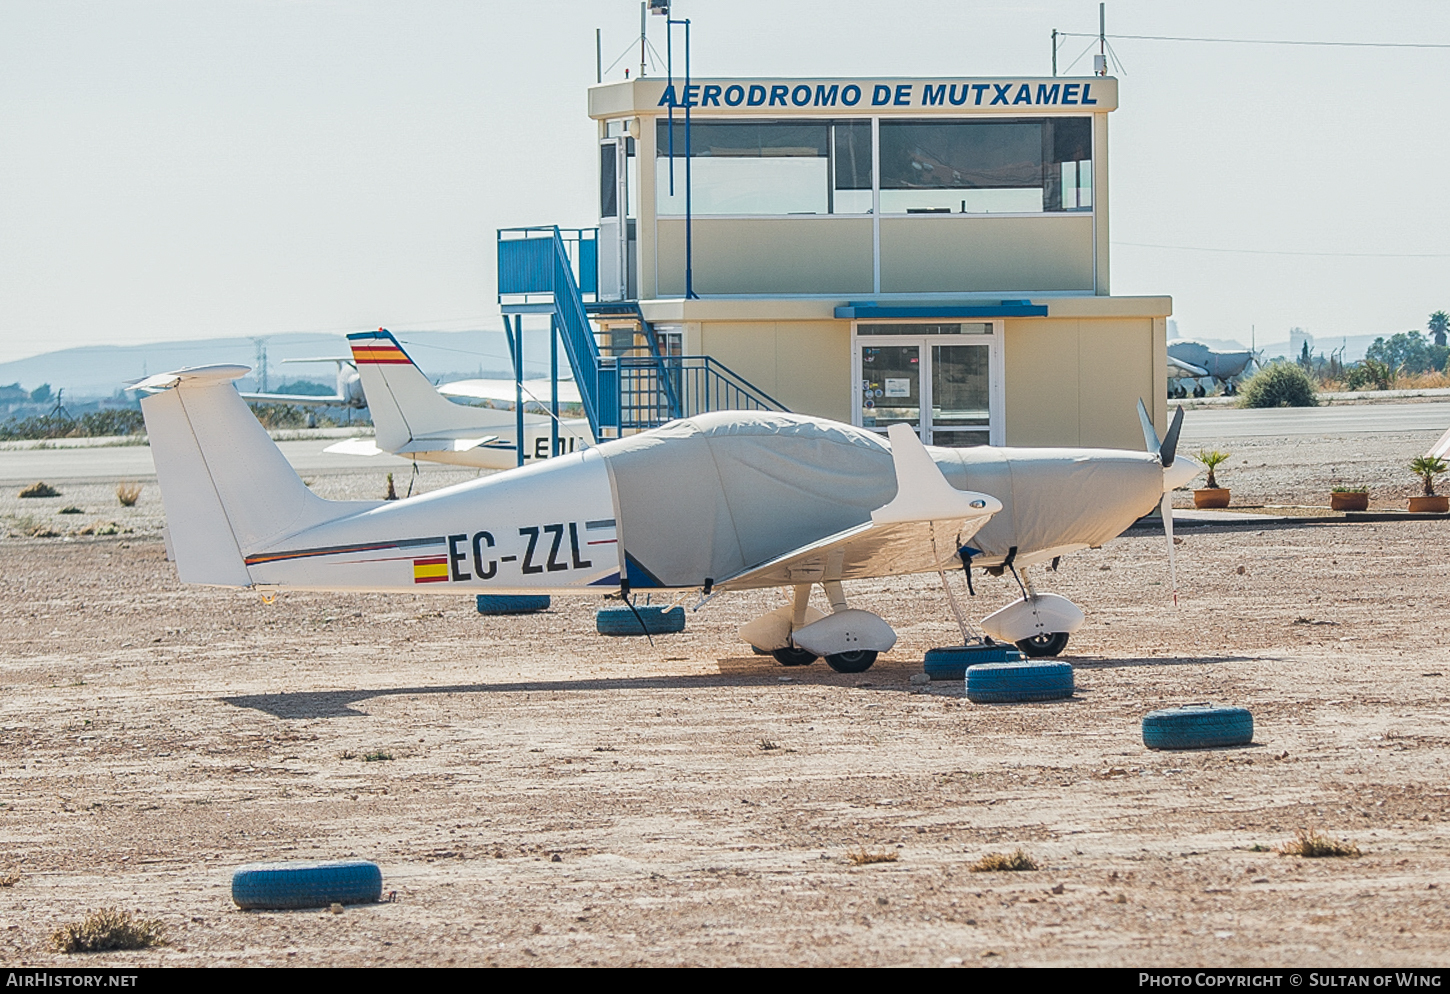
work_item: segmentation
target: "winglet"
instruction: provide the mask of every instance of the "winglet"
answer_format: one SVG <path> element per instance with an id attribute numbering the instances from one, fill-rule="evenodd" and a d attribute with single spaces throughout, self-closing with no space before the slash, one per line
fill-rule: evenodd
<path id="1" fill-rule="evenodd" d="M 1002 509 L 1002 503 L 988 494 L 957 490 L 950 484 L 909 425 L 897 423 L 888 429 L 898 489 L 896 497 L 886 505 L 872 512 L 872 522 L 878 524 L 917 521 L 951 520 L 989 517 Z"/>

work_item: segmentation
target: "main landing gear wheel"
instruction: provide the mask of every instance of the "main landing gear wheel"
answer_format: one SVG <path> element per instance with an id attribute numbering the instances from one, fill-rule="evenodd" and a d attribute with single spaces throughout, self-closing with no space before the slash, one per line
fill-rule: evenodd
<path id="1" fill-rule="evenodd" d="M 1065 632 L 1046 633 L 1018 641 L 1014 644 L 1028 657 L 1049 657 L 1059 655 L 1067 645 L 1069 638 L 1069 633 Z"/>
<path id="2" fill-rule="evenodd" d="M 873 665 L 878 655 L 878 651 L 868 650 L 858 650 L 828 655 L 825 658 L 828 665 L 837 672 L 841 673 L 852 674 L 864 672 Z"/>
<path id="3" fill-rule="evenodd" d="M 809 651 L 792 646 L 775 650 L 770 653 L 782 666 L 804 666 L 812 664 L 818 657 Z"/>

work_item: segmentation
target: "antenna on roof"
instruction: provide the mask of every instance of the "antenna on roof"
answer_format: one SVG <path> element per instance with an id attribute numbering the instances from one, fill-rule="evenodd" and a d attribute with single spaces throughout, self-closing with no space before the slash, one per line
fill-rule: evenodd
<path id="1" fill-rule="evenodd" d="M 1094 59 L 1094 74 L 1101 76 L 1107 76 L 1107 53 L 1105 33 L 1105 3 L 1100 2 L 1099 6 L 1100 22 L 1099 42 L 1100 50 Z"/>

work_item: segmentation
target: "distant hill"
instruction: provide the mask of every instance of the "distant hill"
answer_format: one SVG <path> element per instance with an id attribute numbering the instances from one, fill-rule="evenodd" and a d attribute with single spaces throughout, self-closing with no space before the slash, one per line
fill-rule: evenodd
<path id="1" fill-rule="evenodd" d="M 66 400 L 110 397 L 130 383 L 148 375 L 186 367 L 220 363 L 255 365 L 257 347 L 249 338 L 222 338 L 156 343 L 132 346 L 90 346 L 57 351 L 0 364 L 0 385 L 18 383 L 27 392 L 47 383 L 54 389 L 64 389 Z M 392 331 L 423 371 L 433 380 L 484 377 L 513 377 L 505 333 L 501 331 Z M 335 373 L 324 365 L 281 364 L 284 359 L 350 356 L 346 337 L 340 334 L 297 333 L 266 336 L 269 385 L 273 390 L 283 381 L 301 379 L 331 383 Z M 543 330 L 525 332 L 525 353 L 528 377 L 548 375 L 548 332 Z M 239 380 L 242 390 L 257 390 L 255 375 Z"/>

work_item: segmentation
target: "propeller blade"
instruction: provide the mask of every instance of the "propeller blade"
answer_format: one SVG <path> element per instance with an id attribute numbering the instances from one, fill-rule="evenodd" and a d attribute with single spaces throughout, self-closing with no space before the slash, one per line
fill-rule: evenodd
<path id="1" fill-rule="evenodd" d="M 1138 412 L 1144 436 L 1146 449 L 1150 452 L 1160 452 L 1161 444 L 1141 397 L 1138 401 Z"/>
<path id="2" fill-rule="evenodd" d="M 1176 610 L 1178 606 L 1178 592 L 1173 531 L 1172 504 L 1172 492 L 1165 492 L 1160 503 L 1160 513 L 1163 520 L 1165 534 L 1167 543 L 1173 601 Z"/>
<path id="3" fill-rule="evenodd" d="M 1175 409 L 1174 417 L 1160 449 L 1160 462 L 1165 469 L 1171 466 L 1174 460 L 1184 415 L 1184 409 L 1180 406 Z"/>

